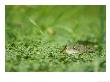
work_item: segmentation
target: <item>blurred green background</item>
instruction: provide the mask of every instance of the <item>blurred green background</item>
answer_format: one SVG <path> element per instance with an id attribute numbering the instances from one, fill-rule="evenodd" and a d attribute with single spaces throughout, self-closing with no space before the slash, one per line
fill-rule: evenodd
<path id="1" fill-rule="evenodd" d="M 42 6 L 38 5 L 36 6 L 28 5 L 22 6 L 24 5 L 18 5 L 20 6 L 15 5 L 11 6 L 7 5 L 5 7 L 5 71 L 48 71 L 53 72 L 58 71 L 56 72 L 67 71 L 71 72 L 90 71 L 92 72 L 97 71 L 106 71 L 106 55 L 105 57 L 106 51 L 105 47 L 106 45 L 106 35 L 105 37 L 106 29 L 106 6 L 102 6 L 98 5 L 99 6 L 93 5 L 89 6 L 79 5 L 74 6 L 70 5 L 55 6 L 51 5 L 50 6 L 46 5 L 42 5 Z M 87 43 L 88 42 L 94 43 L 96 44 L 91 46 L 98 46 L 98 47 L 95 52 L 96 53 L 86 53 L 81 55 L 81 56 L 82 57 L 69 55 L 65 53 L 60 53 L 64 45 L 65 45 L 71 41 L 74 45 L 78 42 L 83 42 Z"/>

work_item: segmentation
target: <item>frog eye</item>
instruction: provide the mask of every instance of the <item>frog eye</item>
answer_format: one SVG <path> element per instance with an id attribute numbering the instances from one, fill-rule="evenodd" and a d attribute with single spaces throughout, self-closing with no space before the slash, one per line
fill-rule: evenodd
<path id="1" fill-rule="evenodd" d="M 75 49 L 75 47 L 72 48 Z"/>

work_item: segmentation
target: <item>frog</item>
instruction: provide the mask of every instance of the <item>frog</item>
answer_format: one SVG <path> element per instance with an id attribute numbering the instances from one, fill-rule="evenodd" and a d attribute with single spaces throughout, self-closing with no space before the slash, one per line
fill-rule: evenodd
<path id="1" fill-rule="evenodd" d="M 73 44 L 66 44 L 61 52 L 63 52 L 70 55 L 80 54 L 87 53 L 94 53 L 95 52 L 95 48 L 88 45 L 80 44 L 77 43 Z"/>

